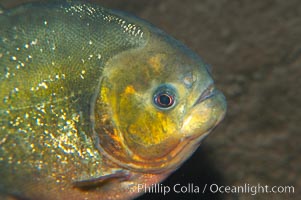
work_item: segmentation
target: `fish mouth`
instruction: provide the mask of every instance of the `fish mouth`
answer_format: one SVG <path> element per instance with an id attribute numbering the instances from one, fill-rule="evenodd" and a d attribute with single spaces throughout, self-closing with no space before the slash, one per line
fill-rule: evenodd
<path id="1" fill-rule="evenodd" d="M 199 104 L 207 99 L 208 99 L 215 95 L 216 91 L 216 90 L 213 84 L 212 84 L 208 86 L 201 94 L 196 101 L 193 106 L 197 105 L 198 104 Z"/>

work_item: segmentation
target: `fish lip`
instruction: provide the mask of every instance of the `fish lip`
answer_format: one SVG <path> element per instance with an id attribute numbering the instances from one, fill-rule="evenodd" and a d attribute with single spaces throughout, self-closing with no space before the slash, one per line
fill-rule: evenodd
<path id="1" fill-rule="evenodd" d="M 201 94 L 196 101 L 193 106 L 194 106 L 198 104 L 199 104 L 207 99 L 212 97 L 213 96 L 214 96 L 216 90 L 213 84 L 210 84 Z"/>

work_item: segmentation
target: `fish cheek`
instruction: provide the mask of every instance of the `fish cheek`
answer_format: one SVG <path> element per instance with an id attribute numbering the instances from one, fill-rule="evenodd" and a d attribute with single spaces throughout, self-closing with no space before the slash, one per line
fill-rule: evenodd
<path id="1" fill-rule="evenodd" d="M 136 98 L 132 94 L 132 97 L 122 98 L 120 104 L 121 104 L 120 109 L 121 109 L 119 121 L 120 125 L 125 129 L 122 130 L 125 144 L 134 154 L 142 159 L 158 159 L 163 157 L 171 151 L 176 147 L 179 141 L 176 136 L 177 128 L 177 123 L 170 118 L 166 114 L 156 110 L 152 105 L 145 104 L 138 102 Z M 132 109 L 128 109 L 129 106 Z"/>
<path id="2" fill-rule="evenodd" d="M 170 152 L 178 145 L 179 141 L 177 133 L 177 122 L 165 113 L 158 110 L 147 100 L 150 96 L 146 91 L 145 94 L 136 91 L 133 85 L 124 86 L 122 90 L 108 79 L 104 79 L 100 90 L 100 94 L 96 102 L 94 115 L 95 117 L 95 133 L 99 139 L 99 142 L 102 149 L 107 152 L 114 152 L 114 157 L 123 162 L 127 162 L 127 160 L 131 160 L 135 162 L 143 162 L 148 159 L 160 159 Z"/>

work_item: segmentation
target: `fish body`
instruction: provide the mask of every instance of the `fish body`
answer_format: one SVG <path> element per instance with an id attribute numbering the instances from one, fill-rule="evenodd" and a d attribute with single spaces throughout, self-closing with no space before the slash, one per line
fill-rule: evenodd
<path id="1" fill-rule="evenodd" d="M 0 174 L 0 197 L 20 199 L 129 199 L 139 195 L 138 185 L 143 183 L 146 187 L 160 181 L 177 168 L 194 152 L 202 138 L 208 134 L 223 118 L 226 108 L 224 96 L 215 88 L 207 66 L 199 57 L 177 41 L 152 25 L 136 17 L 96 5 L 83 3 L 66 3 L 64 4 L 30 4 L 0 12 Z"/>

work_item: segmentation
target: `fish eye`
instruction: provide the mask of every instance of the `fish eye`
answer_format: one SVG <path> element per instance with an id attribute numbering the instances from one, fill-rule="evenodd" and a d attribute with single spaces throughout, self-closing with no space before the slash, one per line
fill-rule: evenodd
<path id="1" fill-rule="evenodd" d="M 175 90 L 172 86 L 168 85 L 162 85 L 158 87 L 154 94 L 153 98 L 153 102 L 157 108 L 162 109 L 171 109 L 176 103 L 176 94 Z"/>

